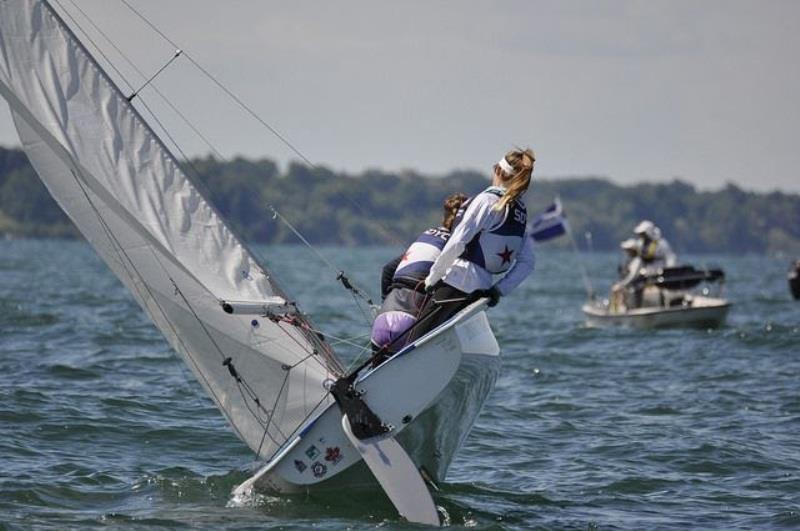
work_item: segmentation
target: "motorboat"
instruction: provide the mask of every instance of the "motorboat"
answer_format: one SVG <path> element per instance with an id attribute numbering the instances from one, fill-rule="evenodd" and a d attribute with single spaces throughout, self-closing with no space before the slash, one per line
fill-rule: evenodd
<path id="1" fill-rule="evenodd" d="M 621 325 L 642 328 L 684 326 L 704 328 L 720 327 L 724 324 L 731 305 L 722 295 L 725 276 L 721 269 L 697 269 L 692 266 L 677 266 L 639 275 L 630 286 L 621 291 L 612 289 L 608 299 L 591 299 L 582 306 L 588 326 L 599 327 L 613 325 Z M 716 284 L 717 288 L 712 295 L 710 284 Z"/>

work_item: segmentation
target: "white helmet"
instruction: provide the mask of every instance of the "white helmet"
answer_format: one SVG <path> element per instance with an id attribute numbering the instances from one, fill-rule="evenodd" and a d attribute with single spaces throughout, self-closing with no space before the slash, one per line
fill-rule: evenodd
<path id="1" fill-rule="evenodd" d="M 654 223 L 648 220 L 642 220 L 634 229 L 634 234 L 641 236 L 643 235 L 647 236 L 651 240 L 657 239 L 660 231 L 654 224 Z"/>

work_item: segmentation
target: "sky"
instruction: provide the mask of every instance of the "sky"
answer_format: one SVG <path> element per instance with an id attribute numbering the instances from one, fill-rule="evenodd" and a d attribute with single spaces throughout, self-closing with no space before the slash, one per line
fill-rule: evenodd
<path id="1" fill-rule="evenodd" d="M 307 1 L 127 0 L 313 163 L 353 174 L 376 168 L 439 175 L 458 169 L 488 170 L 511 146 L 533 147 L 537 157 L 535 174 L 542 177 L 603 176 L 621 184 L 683 180 L 703 189 L 717 189 L 730 182 L 749 190 L 800 192 L 800 150 L 797 145 L 800 120 L 800 1 L 691 0 L 605 1 L 361 1 L 313 2 Z M 204 77 L 185 57 L 178 57 L 142 91 L 139 106 L 146 102 L 190 156 L 211 151 L 160 98 L 154 87 L 167 97 L 224 157 L 266 157 L 284 164 L 299 157 Z M 118 0 L 52 0 L 68 21 L 85 29 L 112 62 L 133 86 L 145 82 L 91 26 L 76 5 L 149 77 L 170 60 L 175 48 L 147 27 Z M 0 112 L 0 145 L 19 145 L 6 106 Z"/>

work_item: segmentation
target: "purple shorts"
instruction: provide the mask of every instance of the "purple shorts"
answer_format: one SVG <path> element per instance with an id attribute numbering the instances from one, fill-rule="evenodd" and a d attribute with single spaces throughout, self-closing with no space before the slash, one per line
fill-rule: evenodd
<path id="1" fill-rule="evenodd" d="M 416 321 L 415 317 L 408 313 L 400 311 L 387 311 L 377 316 L 373 324 L 371 340 L 377 346 L 382 347 L 391 344 L 388 351 L 397 351 L 404 346 L 405 337 Z"/>

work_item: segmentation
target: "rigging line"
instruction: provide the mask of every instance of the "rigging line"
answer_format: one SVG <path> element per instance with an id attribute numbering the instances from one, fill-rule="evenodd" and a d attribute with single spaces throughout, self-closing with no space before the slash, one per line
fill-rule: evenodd
<path id="1" fill-rule="evenodd" d="M 168 67 L 172 64 L 172 62 L 176 59 L 182 54 L 182 50 L 178 49 L 170 59 L 156 72 L 148 79 L 145 82 L 142 86 L 127 97 L 128 101 L 131 102 L 138 94 L 142 90 L 146 87 L 162 72 Z"/>
<path id="2" fill-rule="evenodd" d="M 377 309 L 372 300 L 345 275 L 343 270 L 339 269 L 308 241 L 273 205 L 267 205 L 273 213 L 273 217 L 281 220 L 298 238 L 304 244 L 325 264 L 333 271 L 337 273 L 337 280 L 341 281 L 345 288 L 356 296 L 360 297 L 368 304 L 371 309 Z"/>
<path id="3" fill-rule="evenodd" d="M 313 329 L 308 329 L 311 331 L 319 334 L 323 334 L 326 338 L 332 340 L 328 343 L 332 346 L 343 344 L 359 348 L 363 346 L 353 341 L 353 340 L 362 338 L 367 336 L 370 334 L 363 334 L 349 338 L 341 338 Z M 274 342 L 274 339 L 266 339 L 262 341 L 254 341 L 253 345 L 260 347 Z"/>
<path id="4" fill-rule="evenodd" d="M 144 107 L 149 111 L 153 118 L 164 131 L 165 133 L 175 146 L 185 160 L 185 163 L 191 168 L 194 173 L 200 177 L 201 175 L 192 162 L 188 158 L 185 153 L 177 142 L 167 130 L 157 117 L 147 105 L 140 97 L 140 101 Z M 277 292 L 286 299 L 286 297 L 282 290 L 277 287 L 275 282 L 270 276 L 270 283 L 277 289 L 273 290 Z M 324 364 L 318 361 L 326 370 L 330 370 L 330 367 L 327 366 L 327 363 Z M 327 347 L 323 342 L 322 346 L 326 353 L 329 353 Z M 295 338 L 295 342 L 303 348 L 303 347 Z M 329 361 L 328 357 L 324 357 L 326 362 L 330 362 Z M 313 341 L 308 338 L 306 338 L 309 342 L 313 343 Z M 217 214 L 220 219 L 222 219 L 222 215 Z M 287 330 L 283 332 L 285 332 L 291 337 Z M 268 276 L 265 271 L 263 271 L 264 275 Z M 240 237 L 239 237 L 240 241 L 244 240 Z M 220 352 L 221 354 L 221 350 L 217 347 Z M 195 312 L 192 310 L 193 314 Z M 260 268 L 260 264 L 258 264 Z M 162 267 L 163 270 L 163 264 Z M 188 301 L 187 304 L 188 307 Z"/>
<path id="5" fill-rule="evenodd" d="M 176 140 L 147 104 L 140 96 L 139 100 L 144 109 L 150 114 L 154 122 L 160 127 L 164 134 L 171 142 L 184 159 L 184 165 L 193 171 L 197 179 L 191 179 L 188 172 L 183 170 L 180 163 L 164 145 L 165 150 L 181 171 L 198 190 L 202 189 L 206 192 L 200 194 L 215 214 L 221 219 L 224 219 L 211 202 L 205 198 L 211 195 L 203 184 L 202 175 L 189 158 Z M 58 0 L 53 0 L 75 25 L 125 84 L 132 90 L 134 86 L 119 69 L 86 30 Z M 232 233 L 239 243 L 254 259 L 255 264 L 260 268 L 265 276 L 269 278 L 261 264 L 262 260 L 257 259 L 258 255 L 249 248 L 240 234 L 232 227 L 226 225 L 227 229 Z M 280 294 L 286 298 L 282 290 L 276 285 L 275 280 L 270 280 L 272 284 Z M 106 74 L 109 83 L 119 90 Z M 149 125 L 145 121 L 144 125 L 149 129 Z M 153 131 L 154 136 L 161 141 Z M 120 92 L 120 96 L 124 98 L 124 95 Z M 144 122 L 143 118 L 139 118 Z"/>
<path id="6" fill-rule="evenodd" d="M 182 113 L 172 101 L 164 95 L 156 85 L 152 85 L 152 89 L 169 107 L 206 145 L 211 150 L 215 157 L 221 160 L 226 160 L 207 137 Z M 146 75 L 125 53 L 93 20 L 74 0 L 68 0 L 83 16 L 88 22 L 123 59 L 134 71 L 144 79 L 146 79 Z M 83 31 L 84 35 L 87 32 Z"/>
<path id="7" fill-rule="evenodd" d="M 284 322 L 296 326 L 300 326 L 304 329 L 316 335 L 321 335 L 328 339 L 332 339 L 336 340 L 330 345 L 337 344 L 346 344 L 355 347 L 359 349 L 358 356 L 364 353 L 363 352 L 367 350 L 369 343 L 365 347 L 350 340 L 352 339 L 356 339 L 368 336 L 370 334 L 363 334 L 350 338 L 340 338 L 310 327 L 306 322 L 295 323 L 290 320 L 284 319 L 280 319 L 276 322 Z M 291 366 L 293 368 L 303 361 L 304 361 L 316 353 L 312 352 L 307 357 Z"/>
<path id="8" fill-rule="evenodd" d="M 340 338 L 329 334 L 325 334 L 327 338 L 333 340 L 329 344 L 334 345 L 343 344 L 359 348 L 359 349 L 363 348 L 361 344 L 355 342 L 354 340 L 364 338 L 369 336 L 371 334 L 362 334 L 348 338 Z"/>
<path id="9" fill-rule="evenodd" d="M 185 57 L 202 73 L 219 88 L 224 92 L 244 110 L 276 136 L 288 147 L 307 164 L 313 168 L 317 169 L 317 166 L 277 130 L 264 120 L 237 96 L 218 80 L 192 57 L 189 53 L 184 53 Z M 176 48 L 180 48 L 177 44 L 158 28 L 153 23 L 137 10 L 126 0 L 120 0 L 124 5 L 166 41 Z"/>
<path id="10" fill-rule="evenodd" d="M 331 396 L 330 393 L 325 393 L 310 410 L 298 424 L 297 428 L 292 432 L 290 434 L 286 439 L 268 458 L 264 458 L 266 462 L 270 461 L 281 451 L 288 440 L 293 439 L 296 433 L 305 428 L 304 425 L 324 402 Z"/>
<path id="11" fill-rule="evenodd" d="M 120 251 L 124 254 L 142 284 L 148 292 L 152 301 L 160 311 L 164 320 L 169 327 L 172 333 L 203 380 L 207 388 L 216 402 L 221 405 L 222 401 L 216 395 L 211 385 L 193 357 L 190 350 L 185 344 L 163 309 L 156 299 L 143 277 L 138 271 L 130 258 L 92 201 L 74 171 L 73 176 L 76 180 L 84 195 L 94 212 L 112 244 L 112 247 L 117 246 Z M 132 85 L 110 60 L 103 51 L 71 14 L 56 0 L 55 1 L 59 6 L 80 30 L 88 40 L 128 86 L 132 88 Z M 177 292 L 183 297 L 184 301 L 203 329 L 217 348 L 218 352 L 222 355 L 221 351 L 216 343 L 205 328 L 204 324 L 199 318 L 163 265 L 159 259 L 152 246 L 146 244 L 161 268 L 173 284 Z M 253 401 L 266 412 L 260 402 L 260 400 L 245 381 L 244 383 Z M 153 116 L 156 121 L 162 128 L 181 152 L 180 148 L 175 140 L 171 137 L 166 129 L 158 120 L 154 113 L 142 102 L 145 107 Z M 259 417 L 245 400 L 245 405 L 260 425 L 262 423 Z M 230 418 L 231 425 L 241 439 L 245 439 L 243 435 Z M 122 265 L 127 270 L 127 268 L 115 248 Z M 321 364 L 323 368 L 330 372 L 330 367 Z M 139 294 L 146 306 L 146 298 L 142 297 L 140 292 Z M 224 408 L 221 408 L 226 417 L 228 416 Z M 134 286 L 138 293 L 138 288 L 134 282 Z M 280 398 L 280 394 L 276 399 L 276 404 Z M 277 428 L 280 433 L 283 434 L 281 430 Z"/>
<path id="12" fill-rule="evenodd" d="M 87 191 L 75 172 L 71 169 L 70 171 L 88 203 L 91 207 L 118 257 L 122 266 L 126 269 L 132 280 L 135 288 L 143 303 L 147 306 L 147 298 L 142 295 L 136 283 L 136 277 L 147 292 L 151 300 L 159 311 L 188 358 L 194 366 L 214 399 L 219 404 L 223 403 L 216 394 L 188 348 L 163 309 L 153 294 L 150 288 L 121 244 L 89 196 Z M 230 423 L 237 435 L 244 441 L 243 435 L 233 422 Z M 130 273 L 121 256 L 124 256 L 134 273 Z M 227 417 L 227 412 L 222 408 L 223 414 Z M 153 253 L 152 247 L 148 246 Z"/>
<path id="13" fill-rule="evenodd" d="M 359 302 L 356 293 L 350 289 L 350 293 L 356 306 L 357 306 L 367 326 L 370 326 L 372 323 L 372 321 L 367 313 Z M 370 309 L 377 315 L 378 308 L 373 305 L 370 305 Z"/>
<path id="14" fill-rule="evenodd" d="M 193 172 L 199 176 L 201 176 L 200 172 L 196 168 L 193 163 L 189 160 L 182 148 L 178 145 L 176 141 L 170 134 L 163 125 L 149 108 L 144 101 L 140 97 L 140 101 L 144 107 L 148 110 L 155 120 L 164 131 L 168 138 L 172 141 L 176 148 L 181 154 L 184 159 L 186 160 L 186 164 L 191 168 Z M 286 298 L 285 293 L 278 287 L 273 279 L 263 271 L 264 275 L 268 277 L 275 291 L 285 298 Z M 329 358 L 331 356 L 323 356 L 326 362 L 325 364 L 318 360 L 317 361 L 320 365 L 327 370 L 332 370 L 327 364 L 332 363 L 333 367 L 337 368 L 336 364 L 331 362 Z M 323 341 L 322 345 L 321 345 L 326 354 L 330 355 L 329 350 Z M 304 348 L 296 339 L 292 337 L 297 344 L 301 346 L 301 349 Z M 306 338 L 310 343 L 315 343 L 312 339 Z M 284 330 L 285 333 L 291 337 L 288 331 Z M 221 215 L 217 214 L 220 219 L 222 219 Z M 240 241 L 244 240 L 240 237 L 239 237 Z M 261 267 L 259 263 L 256 264 Z"/>
<path id="15" fill-rule="evenodd" d="M 299 346 L 301 350 L 304 350 L 307 355 L 312 355 L 318 351 L 314 347 L 311 351 L 307 350 L 307 346 L 304 345 L 296 338 L 288 330 L 281 326 L 281 323 L 284 323 L 286 321 L 276 321 L 276 326 L 280 329 L 291 339 Z M 296 327 L 296 325 L 290 323 L 290 326 Z"/>
<path id="16" fill-rule="evenodd" d="M 69 156 L 70 163 L 76 170 L 70 170 L 85 198 L 97 217 L 100 224 L 120 260 L 120 264 L 125 268 L 134 283 L 134 287 L 139 294 L 147 311 L 147 298 L 142 296 L 135 283 L 135 278 L 138 277 L 141 283 L 147 291 L 152 301 L 162 314 L 165 321 L 170 328 L 173 334 L 184 350 L 188 358 L 198 371 L 213 397 L 220 405 L 222 403 L 214 392 L 205 376 L 202 372 L 183 341 L 178 334 L 171 322 L 167 317 L 163 309 L 155 298 L 152 292 L 130 257 L 126 252 L 101 214 L 92 200 L 75 172 L 79 165 Z M 97 48 L 99 52 L 118 74 L 124 82 L 131 86 L 122 73 L 117 70 L 107 57 L 81 26 L 61 4 L 56 0 L 54 0 L 93 45 Z M 48 8 L 53 16 L 69 31 L 68 27 L 60 18 L 57 13 L 49 4 Z M 135 276 L 131 274 L 121 257 L 117 248 L 122 252 L 135 273 Z M 241 438 L 241 432 L 234 426 L 235 431 Z M 152 246 L 146 245 L 150 248 L 152 253 Z M 33 127 L 30 123 L 29 126 Z"/>
<path id="17" fill-rule="evenodd" d="M 293 369 L 297 367 L 302 363 L 314 355 L 315 354 L 311 353 L 304 358 L 292 365 L 287 368 L 289 369 Z"/>
<path id="18" fill-rule="evenodd" d="M 268 412 L 263 406 L 259 396 L 235 368 L 230 357 L 226 357 L 221 348 L 203 322 L 177 284 L 156 254 L 151 248 L 152 255 L 164 273 L 173 285 L 176 295 L 180 295 L 186 306 L 212 344 L 213 344 L 223 361 L 223 366 L 227 367 L 230 374 L 235 379 L 240 390 L 242 386 L 246 389 L 251 399 L 256 405 L 260 409 L 268 414 Z M 261 424 L 260 417 L 253 411 L 245 399 L 245 405 L 258 422 Z"/>
<path id="19" fill-rule="evenodd" d="M 54 0 L 97 51 L 124 82 L 132 89 L 133 85 L 117 67 L 114 63 L 80 23 L 75 18 L 58 0 Z M 199 177 L 202 185 L 202 174 L 195 166 L 183 150 L 180 145 L 154 112 L 150 108 L 140 96 L 139 100 L 155 122 L 162 130 L 184 159 L 186 165 Z M 307 338 L 311 342 L 317 344 L 323 352 L 324 364 L 321 360 L 316 360 L 324 369 L 335 374 L 342 372 L 345 369 L 339 365 L 329 348 L 324 342 L 319 342 L 312 338 Z M 131 60 L 126 57 L 102 31 L 85 12 L 78 8 L 78 9 L 89 22 L 131 65 L 140 75 L 144 76 Z M 274 280 L 270 279 L 276 291 L 281 292 L 285 299 L 285 295 Z M 159 94 L 170 106 L 174 108 L 169 100 L 154 87 Z M 244 247 L 247 249 L 243 242 L 243 238 L 238 237 Z M 160 262 L 159 263 L 166 274 L 166 270 Z M 180 116 L 182 114 L 176 109 L 175 109 Z M 288 331 L 284 330 L 284 332 L 290 335 Z M 187 119 L 187 123 L 191 126 Z M 71 3 L 75 4 L 70 0 Z"/>
<path id="20" fill-rule="evenodd" d="M 269 415 L 270 413 L 263 405 L 257 394 L 249 384 L 240 375 L 231 362 L 231 358 L 225 356 L 221 348 L 197 313 L 175 281 L 168 273 L 161 262 L 155 254 L 156 260 L 167 275 L 173 285 L 176 294 L 180 295 L 185 304 L 223 360 L 223 365 L 227 367 L 229 371 L 236 381 L 244 386 L 250 396 L 251 400 L 255 403 L 258 409 Z M 301 349 L 306 349 L 303 345 L 287 331 L 287 335 L 296 342 Z M 250 411 L 261 424 L 260 418 L 247 406 Z M 281 396 L 279 392 L 276 398 L 273 410 Z M 329 371 L 327 365 L 320 363 L 321 367 Z M 306 352 L 309 354 L 314 354 L 318 352 L 314 348 L 313 352 Z M 279 427 L 275 428 L 282 434 L 282 432 Z"/>
<path id="21" fill-rule="evenodd" d="M 101 47 L 94 41 L 91 36 L 67 9 L 61 4 L 60 0 L 51 0 L 57 5 L 80 31 L 84 36 L 88 42 L 92 44 L 97 51 L 111 68 L 130 89 L 133 90 L 134 86 L 120 70 L 116 66 L 105 53 Z"/>
<path id="22" fill-rule="evenodd" d="M 157 116 L 150 108 L 145 101 L 139 98 L 141 103 L 184 159 L 184 163 L 202 180 L 202 175 L 186 154 L 177 141 Z M 87 32 L 63 6 L 56 0 L 60 8 L 65 11 L 70 18 L 82 32 L 114 70 L 125 82 L 128 86 L 132 88 L 131 84 Z M 76 6 L 77 8 L 89 22 L 134 69 L 143 77 L 145 76 L 135 65 L 92 20 L 85 12 Z M 366 301 L 374 315 L 376 308 L 371 299 L 366 296 L 357 288 L 351 285 L 348 278 L 345 276 L 343 271 L 339 270 L 337 277 L 345 287 Z M 298 232 L 288 221 L 285 217 L 281 216 L 280 217 L 300 239 L 326 263 L 335 271 L 337 269 Z M 371 321 L 370 317 L 361 306 L 354 295 L 354 301 L 366 323 L 369 325 Z M 218 154 L 219 154 L 200 132 L 185 118 L 183 118 L 186 123 Z M 184 117 L 167 98 L 156 89 L 156 91 L 180 117 Z M 179 49 L 168 64 L 156 73 L 156 76 L 181 53 Z M 124 3 L 141 18 L 146 21 L 143 17 L 124 0 L 120 0 Z M 194 62 L 187 52 L 186 57 Z M 273 208 L 273 212 L 278 215 L 277 211 Z M 331 356 L 326 356 L 326 361 L 331 362 L 327 359 Z M 70 0 L 71 4 L 75 5 L 74 1 Z M 168 38 L 167 41 L 174 45 Z M 324 349 L 328 355 L 328 349 Z M 127 99 L 131 101 L 132 97 Z"/>
<path id="23" fill-rule="evenodd" d="M 59 0 L 54 0 L 85 37 L 126 85 L 133 91 L 133 85 L 122 72 L 118 69 L 114 63 L 80 23 L 75 18 L 61 3 Z M 193 164 L 176 140 L 154 112 L 150 108 L 140 96 L 139 100 L 141 104 L 148 113 L 184 159 L 184 164 L 192 170 L 202 183 L 202 175 Z M 95 25 L 85 12 L 81 11 L 93 27 Z M 243 242 L 242 238 L 237 236 L 240 241 Z M 221 215 L 217 215 L 222 219 Z M 193 184 L 198 184 L 193 181 Z"/>
<path id="24" fill-rule="evenodd" d="M 345 344 L 356 347 L 362 348 L 361 344 L 355 342 L 355 340 L 362 339 L 371 335 L 369 334 L 360 334 L 360 335 L 347 338 L 340 338 L 332 337 L 333 341 L 330 343 L 335 344 Z"/>
<path id="25" fill-rule="evenodd" d="M 139 100 L 144 109 L 150 114 L 152 118 L 181 155 L 184 160 L 184 164 L 190 168 L 200 180 L 195 185 L 205 187 L 202 181 L 202 174 L 187 155 L 173 136 L 144 100 L 140 96 Z M 86 30 L 58 0 L 54 0 L 76 26 L 123 81 L 133 90 L 133 85 L 116 66 L 102 49 L 92 38 Z M 77 8 L 89 22 L 134 69 L 143 77 L 146 77 L 141 71 L 113 42 L 93 21 L 87 14 L 76 5 Z M 324 365 L 318 361 L 327 370 L 337 373 L 334 369 L 343 370 L 336 361 L 327 345 L 323 342 L 320 346 L 325 353 L 324 358 L 326 362 Z M 220 154 L 213 146 L 185 117 L 184 121 L 218 154 Z M 179 116 L 184 116 L 154 85 L 156 91 Z M 269 275 L 262 271 L 269 279 L 276 291 L 286 298 L 285 293 Z M 243 245 L 253 256 L 259 256 L 247 248 L 242 237 L 238 236 Z M 263 259 L 256 262 L 259 266 Z M 211 195 L 206 189 L 206 196 Z M 75 1 L 69 0 L 74 5 Z M 224 161 L 225 157 L 219 156 Z M 217 215 L 222 219 L 221 215 Z"/>
<path id="26" fill-rule="evenodd" d="M 258 411 L 253 409 L 250 403 L 253 399 L 252 396 L 246 395 L 241 385 L 237 381 L 237 389 L 239 393 L 242 398 L 242 402 L 245 406 L 248 411 L 255 420 L 259 426 L 263 427 L 265 426 L 265 422 L 261 417 Z"/>
<path id="27" fill-rule="evenodd" d="M 318 171 L 321 169 L 275 128 L 263 119 L 233 92 L 207 70 L 188 53 L 184 51 L 184 55 L 196 68 L 235 102 L 254 119 L 261 124 L 313 169 Z M 174 48 L 181 49 L 179 46 L 146 17 L 132 6 L 127 0 L 120 0 L 125 6 Z M 402 246 L 403 242 L 391 231 L 386 228 L 381 222 L 374 221 L 375 225 L 379 227 L 390 240 L 397 245 Z M 340 192 L 335 192 L 357 208 L 360 212 L 364 213 L 364 208 L 350 197 Z"/>
<path id="28" fill-rule="evenodd" d="M 288 380 L 289 376 L 288 370 L 285 375 L 277 396 L 276 400 L 271 411 L 262 435 L 256 454 L 260 455 L 266 437 L 269 436 L 273 443 L 279 444 L 272 435 L 269 435 L 269 427 L 271 423 L 274 412 L 277 405 L 278 399 L 282 394 Z M 285 435 L 278 429 L 280 435 L 287 439 Z"/>
<path id="29" fill-rule="evenodd" d="M 358 366 L 362 359 L 364 355 L 370 351 L 371 344 L 367 343 L 366 345 L 362 346 L 356 356 L 353 360 L 348 366 L 348 371 L 351 371 L 353 367 Z"/>
<path id="30" fill-rule="evenodd" d="M 81 32 L 108 64 L 117 74 L 124 83 L 132 90 L 133 85 L 122 72 L 118 69 L 114 63 L 80 23 L 75 18 L 61 3 L 59 0 L 53 0 L 66 15 Z M 155 122 L 162 130 L 178 151 L 185 160 L 187 165 L 196 173 L 198 177 L 203 177 L 200 173 L 188 159 L 185 153 L 174 138 L 142 98 L 139 99 L 142 105 L 152 117 Z M 93 26 L 96 26 L 85 13 L 81 11 Z"/>
<path id="31" fill-rule="evenodd" d="M 221 348 L 197 313 L 175 281 L 168 273 L 156 255 L 154 254 L 156 260 L 165 272 L 173 285 L 176 294 L 180 296 L 189 310 L 219 354 L 223 361 L 223 366 L 227 367 L 231 375 L 237 382 L 237 384 L 241 383 L 245 385 L 248 392 L 258 408 L 268 414 L 267 410 L 263 406 L 259 397 L 253 392 L 251 387 L 241 377 L 233 366 L 230 357 L 226 357 Z M 247 406 L 256 419 L 261 423 L 259 417 L 253 413 L 249 406 Z"/>
<path id="32" fill-rule="evenodd" d="M 368 353 L 372 350 L 372 342 L 371 338 L 363 345 L 359 345 L 357 344 L 353 345 L 359 348 L 356 354 L 352 361 L 348 364 L 347 371 L 348 374 L 352 374 L 353 368 L 359 365 L 364 355 Z"/>

